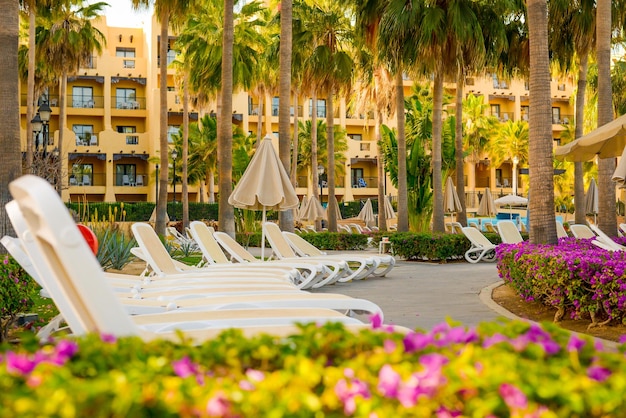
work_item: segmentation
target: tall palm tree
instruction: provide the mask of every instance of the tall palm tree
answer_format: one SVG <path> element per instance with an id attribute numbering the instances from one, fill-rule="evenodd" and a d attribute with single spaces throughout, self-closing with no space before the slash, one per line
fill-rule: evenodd
<path id="1" fill-rule="evenodd" d="M 501 165 L 504 161 L 514 161 L 516 158 L 520 164 L 528 164 L 528 159 L 529 139 L 528 122 L 519 120 L 515 121 L 510 120 L 501 125 L 494 137 L 490 147 L 490 157 L 493 163 L 496 167 Z M 517 171 L 511 174 L 517 176 Z M 517 179 L 514 179 L 514 184 L 517 184 Z M 515 194 L 518 191 L 514 190 Z"/>
<path id="2" fill-rule="evenodd" d="M 350 20 L 343 7 L 331 0 L 321 0 L 309 8 L 309 29 L 312 34 L 313 48 L 307 64 L 310 68 L 313 81 L 320 90 L 326 93 L 326 119 L 328 143 L 327 155 L 328 161 L 327 173 L 328 177 L 328 197 L 331 202 L 335 197 L 334 133 L 334 95 L 350 89 L 353 73 L 353 61 L 347 48 L 354 36 Z M 329 205 L 328 218 L 328 231 L 337 232 L 337 218 L 334 205 Z"/>
<path id="3" fill-rule="evenodd" d="M 279 95 L 279 155 L 282 162 L 287 173 L 291 171 L 290 160 L 291 155 L 290 116 L 291 74 L 292 46 L 292 0 L 280 0 L 280 54 Z M 289 210 L 285 211 L 281 211 L 279 217 L 280 225 L 282 230 L 293 232 L 294 226 L 293 211 Z"/>
<path id="4" fill-rule="evenodd" d="M 327 168 L 328 164 L 328 140 L 326 124 L 321 120 L 317 121 L 317 142 L 319 153 L 315 162 L 312 158 L 312 122 L 308 120 L 304 122 L 300 122 L 299 131 L 300 136 L 299 141 L 299 149 L 298 153 L 299 157 L 298 166 L 299 170 L 313 171 L 317 170 L 317 166 L 320 164 Z M 334 158 L 335 174 L 335 178 L 342 178 L 345 174 L 345 164 L 346 160 L 345 153 L 348 150 L 346 130 L 334 124 L 334 150 L 335 154 Z"/>
<path id="5" fill-rule="evenodd" d="M 563 0 L 550 0 L 549 7 L 550 44 L 553 58 L 565 74 L 569 73 L 573 67 L 578 67 L 578 71 L 575 110 L 575 139 L 583 136 L 583 120 L 587 82 L 588 59 L 593 45 L 595 30 L 595 0 L 585 0 L 574 2 Z M 584 191 L 583 162 L 574 162 L 574 189 L 575 223 L 586 223 Z"/>
<path id="6" fill-rule="evenodd" d="M 0 184 L 4 185 L 0 189 L 0 202 L 3 206 L 12 199 L 7 186 L 12 181 L 21 175 L 20 130 L 18 63 L 19 13 L 18 2 L 11 0 L 0 0 L 0 45 L 0 66 L 3 70 L 3 74 L 0 78 L 0 89 L 3 93 L 0 108 L 3 115 L 2 129 L 0 129 L 0 143 L 2 147 L 2 163 L 0 169 Z M 0 233 L 13 235 L 11 224 L 4 210 L 0 214 Z"/>
<path id="7" fill-rule="evenodd" d="M 160 163 L 161 167 L 168 167 L 169 161 L 169 149 L 167 132 L 168 128 L 167 81 L 167 54 L 169 46 L 169 33 L 170 25 L 179 21 L 189 9 L 193 9 L 194 0 L 131 0 L 134 9 L 142 9 L 154 4 L 155 13 L 160 24 L 159 65 L 159 103 L 160 109 L 159 122 L 159 141 Z M 157 197 L 155 230 L 160 235 L 165 235 L 168 187 L 161 187 Z M 160 173 L 160 184 L 168 185 L 168 170 L 163 169 Z"/>
<path id="8" fill-rule="evenodd" d="M 611 79 L 611 0 L 597 0 L 596 30 L 596 53 L 598 68 L 598 98 L 597 107 L 598 119 L 597 123 L 599 127 L 613 120 L 612 92 Z M 598 226 L 604 231 L 611 236 L 617 235 L 617 223 L 615 205 L 616 200 L 615 185 L 611 180 L 615 167 L 615 158 L 610 158 L 598 159 L 598 169 L 599 213 Z"/>
<path id="9" fill-rule="evenodd" d="M 530 107 L 532 111 L 529 116 L 529 182 L 532 186 L 531 196 L 529 204 L 530 214 L 530 241 L 534 243 L 556 243 L 557 239 L 554 217 L 554 198 L 552 154 L 552 135 L 551 112 L 549 56 L 548 49 L 548 13 L 546 0 L 527 0 L 527 16 L 530 46 Z M 532 198 L 538 195 L 542 198 Z"/>
<path id="10" fill-rule="evenodd" d="M 67 77 L 78 72 L 80 65 L 88 61 L 94 52 L 101 53 L 106 42 L 105 35 L 91 23 L 103 14 L 103 9 L 107 4 L 103 2 L 99 2 L 84 6 L 82 1 L 72 0 L 61 1 L 55 3 L 47 12 L 42 21 L 43 25 L 37 36 L 37 43 L 41 46 L 36 52 L 38 59 L 48 63 L 51 69 L 59 75 L 60 107 L 59 120 L 59 138 L 57 147 L 61 156 L 63 155 L 64 135 L 66 116 Z M 63 158 L 58 158 L 57 172 L 61 173 L 63 168 Z M 57 181 L 57 190 L 60 195 L 62 187 L 62 181 Z"/>

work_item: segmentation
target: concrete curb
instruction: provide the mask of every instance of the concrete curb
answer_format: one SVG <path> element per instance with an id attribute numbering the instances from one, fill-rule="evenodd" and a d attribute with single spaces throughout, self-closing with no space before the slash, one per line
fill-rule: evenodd
<path id="1" fill-rule="evenodd" d="M 498 304 L 492 299 L 492 294 L 494 289 L 504 284 L 505 283 L 501 280 L 481 289 L 479 296 L 482 303 L 500 315 L 509 319 L 513 319 L 514 320 L 522 318 L 514 314 Z"/>

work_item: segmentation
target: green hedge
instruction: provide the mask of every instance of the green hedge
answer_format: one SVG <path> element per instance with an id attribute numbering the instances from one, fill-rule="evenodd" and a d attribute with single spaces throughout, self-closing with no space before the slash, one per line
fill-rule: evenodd
<path id="1" fill-rule="evenodd" d="M 103 202 L 91 202 L 86 205 L 85 204 L 71 203 L 67 204 L 68 207 L 78 213 L 81 220 L 90 220 L 97 210 L 99 220 L 104 216 L 108 216 L 110 209 L 112 214 L 116 210 L 118 215 L 117 220 L 121 219 L 122 206 L 125 213 L 124 220 L 131 222 L 147 222 L 149 219 L 155 207 L 155 203 L 151 202 L 136 202 L 132 203 L 120 202 L 113 203 Z M 218 204 L 214 204 L 191 202 L 189 204 L 189 215 L 191 220 L 214 220 L 218 219 Z M 168 202 L 167 211 L 170 219 L 182 219 L 182 202 Z"/>

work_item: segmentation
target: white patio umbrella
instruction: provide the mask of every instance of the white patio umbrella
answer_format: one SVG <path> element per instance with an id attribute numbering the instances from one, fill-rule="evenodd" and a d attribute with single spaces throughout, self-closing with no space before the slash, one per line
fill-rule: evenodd
<path id="1" fill-rule="evenodd" d="M 596 223 L 596 219 L 599 207 L 598 195 L 598 191 L 595 179 L 592 178 L 586 193 L 585 196 L 585 214 L 593 214 L 594 218 L 594 223 Z"/>
<path id="2" fill-rule="evenodd" d="M 375 223 L 375 218 L 373 210 L 373 208 L 370 197 L 368 198 L 365 204 L 359 213 L 357 217 L 359 219 L 363 220 L 366 226 L 370 227 L 369 226 Z"/>
<path id="3" fill-rule="evenodd" d="M 396 217 L 396 214 L 391 203 L 388 196 L 384 195 L 384 204 L 385 218 L 388 219 L 392 219 Z"/>
<path id="4" fill-rule="evenodd" d="M 555 149 L 555 155 L 557 159 L 571 161 L 587 161 L 593 159 L 597 155 L 601 158 L 617 157 L 621 155 L 626 145 L 626 115 L 623 115 L 604 125 L 592 131 L 576 140 Z"/>
<path id="5" fill-rule="evenodd" d="M 495 215 L 497 211 L 495 202 L 494 201 L 493 196 L 490 190 L 490 188 L 486 188 L 483 195 L 478 207 L 477 211 L 477 215 L 482 216 L 491 216 Z"/>
<path id="6" fill-rule="evenodd" d="M 316 221 L 326 219 L 326 212 L 316 197 L 313 196 L 308 198 L 300 214 L 301 220 L 312 221 Z"/>
<path id="7" fill-rule="evenodd" d="M 626 148 L 624 148 L 620 159 L 617 165 L 614 173 L 611 179 L 616 183 L 622 188 L 626 187 Z"/>
<path id="8" fill-rule="evenodd" d="M 156 206 L 152 213 L 150 217 L 149 220 L 150 223 L 155 223 L 156 221 Z M 166 223 L 170 222 L 170 219 L 167 213 L 165 215 L 165 221 Z"/>
<path id="9" fill-rule="evenodd" d="M 332 202 L 335 208 L 336 218 L 337 220 L 341 220 L 343 219 L 341 214 L 338 202 L 336 198 L 337 197 L 333 197 Z M 325 218 L 328 219 L 328 206 L 326 209 L 326 213 Z"/>
<path id="10" fill-rule="evenodd" d="M 518 196 L 514 194 L 509 194 L 497 199 L 494 201 L 496 205 L 506 205 L 510 209 L 514 206 L 524 206 L 528 204 L 528 199 L 521 196 Z M 513 216 L 511 211 L 510 217 L 512 220 Z"/>
<path id="11" fill-rule="evenodd" d="M 299 204 L 299 200 L 287 174 L 272 144 L 271 137 L 268 135 L 262 140 L 245 171 L 228 200 L 229 204 L 242 209 L 263 210 L 263 223 L 266 223 L 266 210 L 284 210 L 296 208 Z M 262 247 L 261 256 L 264 260 L 265 235 L 262 228 Z"/>
<path id="12" fill-rule="evenodd" d="M 306 206 L 308 199 L 306 195 L 304 195 L 301 200 L 299 206 L 294 210 L 295 214 L 295 218 L 298 220 L 301 220 L 302 216 L 301 215 L 305 206 Z"/>
<path id="13" fill-rule="evenodd" d="M 444 195 L 444 211 L 450 213 L 455 213 L 461 211 L 462 209 L 459 198 L 457 192 L 451 177 L 448 177 L 445 184 Z"/>

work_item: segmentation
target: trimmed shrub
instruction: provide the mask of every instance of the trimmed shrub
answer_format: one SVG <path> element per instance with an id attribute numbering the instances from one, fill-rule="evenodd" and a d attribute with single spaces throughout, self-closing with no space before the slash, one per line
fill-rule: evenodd
<path id="1" fill-rule="evenodd" d="M 407 232 L 405 233 L 385 233 L 384 236 L 389 236 L 393 246 L 393 253 L 408 260 L 422 260 L 439 261 L 443 262 L 450 260 L 464 259 L 464 254 L 471 246 L 470 242 L 463 234 L 449 234 L 415 233 Z M 491 233 L 485 233 L 486 237 L 495 244 L 501 243 L 499 235 Z M 375 239 L 377 243 L 382 235 L 379 233 Z"/>
<path id="2" fill-rule="evenodd" d="M 19 314 L 27 312 L 34 304 L 33 299 L 36 295 L 39 288 L 37 284 L 11 256 L 4 255 L 0 264 L 0 342 L 6 341 L 10 330 L 15 327 Z"/>

